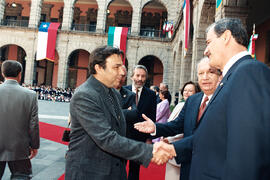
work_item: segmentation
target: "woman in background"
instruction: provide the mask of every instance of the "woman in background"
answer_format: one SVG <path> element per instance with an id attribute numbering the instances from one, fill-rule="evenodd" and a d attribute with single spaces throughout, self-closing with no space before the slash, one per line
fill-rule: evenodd
<path id="1" fill-rule="evenodd" d="M 161 100 L 161 102 L 157 104 L 156 115 L 156 123 L 166 123 L 170 115 L 170 110 L 168 98 L 169 96 L 169 92 L 167 91 L 161 91 L 160 89 L 159 93 L 159 97 Z M 157 139 L 153 139 L 152 142 L 155 143 L 153 142 L 157 142 L 161 139 L 159 138 L 155 138 Z"/>

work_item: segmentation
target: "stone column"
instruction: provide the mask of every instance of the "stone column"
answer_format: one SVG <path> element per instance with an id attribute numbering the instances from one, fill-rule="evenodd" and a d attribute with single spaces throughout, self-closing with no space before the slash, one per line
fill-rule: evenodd
<path id="1" fill-rule="evenodd" d="M 188 52 L 184 58 L 182 55 L 181 61 L 181 65 L 180 80 L 180 87 L 182 87 L 186 82 L 191 80 L 191 70 L 192 56 L 190 52 Z M 183 50 L 184 52 L 184 49 Z"/>
<path id="2" fill-rule="evenodd" d="M 64 88 L 66 88 L 68 85 L 68 58 L 69 40 L 69 34 L 67 34 L 61 38 L 61 42 L 56 43 L 59 45 L 59 53 L 58 70 L 57 87 Z M 60 37 L 59 38 L 60 40 Z"/>
<path id="3" fill-rule="evenodd" d="M 175 93 L 178 92 L 179 92 L 179 88 L 180 80 L 179 75 L 180 77 L 180 58 L 178 58 L 182 56 L 180 55 L 177 53 L 176 52 L 176 56 L 174 66 L 174 73 L 172 74 L 173 78 L 172 78 L 173 80 L 173 84 L 171 93 L 172 95 L 172 100 L 171 104 L 175 105 L 174 104 L 175 98 Z"/>
<path id="4" fill-rule="evenodd" d="M 32 52 L 30 51 L 27 52 L 27 57 L 25 57 L 26 62 L 25 69 L 25 74 L 24 83 L 30 85 L 32 85 L 33 84 L 34 72 L 35 57 L 34 53 L 30 53 Z"/>
<path id="5" fill-rule="evenodd" d="M 98 7 L 99 5 L 98 10 L 97 19 L 96 32 L 99 33 L 104 33 L 105 31 L 106 15 L 107 11 L 106 2 L 105 0 L 99 0 L 98 3 Z"/>
<path id="6" fill-rule="evenodd" d="M 140 32 L 141 17 L 142 9 L 141 5 L 141 1 L 137 2 L 139 3 L 134 3 L 132 18 L 131 34 L 131 35 L 136 36 L 138 36 Z"/>
<path id="7" fill-rule="evenodd" d="M 68 0 L 70 1 L 65 1 L 64 6 L 63 15 L 63 19 L 62 26 L 61 30 L 64 30 L 69 31 L 71 28 L 72 22 L 73 20 L 74 6 L 73 6 L 74 4 L 72 0 Z"/>
<path id="8" fill-rule="evenodd" d="M 5 8 L 5 0 L 0 0 L 0 21 L 3 20 Z"/>
<path id="9" fill-rule="evenodd" d="M 37 28 L 40 20 L 41 13 L 41 9 L 43 1 L 44 0 L 34 0 L 36 1 L 31 1 L 31 5 L 30 16 L 29 23 L 28 27 L 31 28 Z"/>

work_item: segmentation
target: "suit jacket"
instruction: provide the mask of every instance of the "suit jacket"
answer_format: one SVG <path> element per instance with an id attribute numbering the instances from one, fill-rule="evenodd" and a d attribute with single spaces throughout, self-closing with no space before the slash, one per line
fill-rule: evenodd
<path id="1" fill-rule="evenodd" d="M 38 112 L 38 108 L 37 97 L 35 92 L 26 88 L 20 86 L 17 81 L 13 80 L 7 80 L 2 84 L 0 86 L 0 161 L 11 161 L 27 159 L 30 154 L 30 148 L 34 149 L 38 149 L 40 144 L 39 131 Z"/>
<path id="2" fill-rule="evenodd" d="M 124 116 L 126 120 L 126 137 L 130 138 L 134 137 L 131 135 L 135 133 L 132 132 L 136 131 L 134 128 L 134 124 L 136 123 L 138 119 L 141 115 L 138 111 L 135 102 L 136 94 L 126 88 L 122 87 L 121 87 L 120 91 L 121 97 L 120 101 L 122 104 L 122 110 L 124 114 Z M 127 109 L 130 108 L 131 106 L 131 109 Z"/>
<path id="3" fill-rule="evenodd" d="M 133 123 L 141 122 L 146 121 L 142 118 L 141 114 L 144 114 L 152 120 L 155 121 L 156 119 L 156 108 L 157 106 L 156 101 L 156 97 L 155 92 L 146 87 L 143 87 L 142 90 L 138 104 L 137 108 L 139 112 L 140 116 L 137 120 L 138 121 Z M 145 140 L 151 136 L 149 134 L 141 133 L 133 128 L 131 132 L 132 138 L 133 139 L 141 141 L 147 141 Z M 125 87 L 131 91 L 132 91 L 132 85 L 128 85 L 130 86 L 127 86 Z"/>
<path id="4" fill-rule="evenodd" d="M 126 173 L 124 159 L 135 160 L 141 163 L 145 166 L 148 166 L 152 157 L 152 145 L 134 141 L 125 137 L 126 127 L 125 119 L 120 107 L 119 96 L 120 95 L 116 90 L 112 88 L 114 101 L 115 101 L 117 106 L 114 106 L 110 100 L 109 93 L 110 89 L 106 87 L 92 76 L 90 76 L 76 91 L 72 98 L 70 105 L 71 125 L 71 131 L 69 149 L 67 153 L 66 168 L 66 179 L 78 180 L 91 179 L 95 179 L 102 180 L 109 179 L 113 180 L 126 179 Z"/>
<path id="5" fill-rule="evenodd" d="M 163 124 L 156 123 L 156 135 L 155 137 L 165 136 L 165 137 L 169 136 L 173 136 L 179 134 L 184 133 L 184 137 L 182 140 L 171 143 L 174 145 L 177 155 L 175 159 L 177 163 L 181 163 L 181 168 L 180 179 L 183 180 L 189 180 L 189 173 L 192 154 L 192 149 L 191 142 L 192 136 L 194 132 L 196 129 L 196 125 L 197 117 L 201 101 L 203 96 L 202 92 L 196 94 L 189 97 L 185 103 L 180 113 L 176 119 L 167 123 Z"/>
<path id="6" fill-rule="evenodd" d="M 269 109 L 270 105 L 270 69 L 262 63 L 253 59 L 249 55 L 241 58 L 230 68 L 221 82 L 211 99 L 202 116 L 201 122 L 194 135 L 193 150 L 191 170 L 191 180 L 212 180 L 216 179 L 227 180 L 270 180 L 270 174 L 270 113 Z"/>

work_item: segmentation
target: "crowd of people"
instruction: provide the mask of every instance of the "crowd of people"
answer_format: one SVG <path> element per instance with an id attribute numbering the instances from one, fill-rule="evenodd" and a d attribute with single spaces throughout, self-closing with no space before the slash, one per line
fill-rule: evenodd
<path id="1" fill-rule="evenodd" d="M 253 60 L 247 51 L 248 37 L 245 29 L 240 19 L 232 18 L 223 18 L 210 25 L 206 31 L 206 48 L 204 52 L 205 57 L 200 60 L 197 65 L 198 86 L 195 82 L 187 82 L 181 90 L 183 101 L 178 104 L 170 115 L 171 96 L 165 83 L 161 83 L 159 88 L 153 88 L 157 93 L 144 86 L 149 73 L 144 65 L 137 65 L 133 68 L 131 78 L 133 83 L 123 87 L 127 73 L 122 61 L 124 54 L 119 48 L 104 46 L 97 48 L 90 54 L 89 63 L 90 76 L 76 91 L 72 97 L 72 90 L 67 90 L 61 94 L 61 90 L 43 87 L 27 87 L 37 92 L 38 96 L 34 92 L 20 86 L 22 66 L 19 62 L 10 60 L 4 61 L 1 68 L 6 81 L 0 87 L 0 180 L 7 162 L 11 171 L 11 179 L 31 179 L 32 174 L 31 159 L 37 155 L 40 142 L 39 137 L 37 97 L 52 101 L 57 96 L 66 96 L 71 100 L 70 109 L 71 135 L 66 157 L 65 180 L 103 179 L 120 180 L 139 180 L 140 165 L 147 167 L 151 162 L 159 165 L 167 163 L 166 174 L 166 180 L 204 180 L 213 179 L 236 180 L 270 180 L 270 135 L 269 131 L 270 121 L 270 69 L 263 63 Z M 151 140 L 165 136 L 165 139 L 152 143 Z M 126 172 L 126 160 L 129 160 L 129 173 Z M 19 107 L 15 114 L 14 107 Z"/>
<path id="2" fill-rule="evenodd" d="M 26 87 L 36 92 L 37 96 L 39 100 L 44 100 L 58 102 L 70 102 L 71 99 L 73 94 L 74 94 L 74 89 L 70 88 L 64 88 L 66 89 L 61 88 L 42 85 L 38 86 L 33 86 L 24 84 L 21 86 Z"/>

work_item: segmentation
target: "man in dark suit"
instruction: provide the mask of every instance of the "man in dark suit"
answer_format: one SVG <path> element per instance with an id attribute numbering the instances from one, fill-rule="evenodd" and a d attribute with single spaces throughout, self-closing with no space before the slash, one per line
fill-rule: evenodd
<path id="1" fill-rule="evenodd" d="M 11 179 L 31 179 L 32 175 L 32 171 L 30 159 L 36 156 L 40 143 L 38 116 L 38 108 L 37 97 L 35 91 L 30 90 L 19 85 L 21 78 L 22 65 L 18 62 L 13 60 L 7 60 L 3 62 L 1 70 L 6 82 L 0 85 L 0 179 L 2 178 L 7 162 L 11 173 Z"/>
<path id="2" fill-rule="evenodd" d="M 90 76 L 76 91 L 72 98 L 70 105 L 71 127 L 71 131 L 69 147 L 67 154 L 65 176 L 65 180 L 83 180 L 87 179 L 104 180 L 126 180 L 127 178 L 125 167 L 125 159 L 135 160 L 147 167 L 151 160 L 157 164 L 161 164 L 176 154 L 171 146 L 161 143 L 152 145 L 132 140 L 125 137 L 126 127 L 125 119 L 121 110 L 119 99 L 119 94 L 113 87 L 116 81 L 120 81 L 122 69 L 122 60 L 123 52 L 116 48 L 103 46 L 96 49 L 90 54 L 89 67 Z"/>
<path id="3" fill-rule="evenodd" d="M 189 180 L 189 175 L 192 153 L 191 138 L 198 125 L 200 121 L 200 108 L 204 102 L 205 98 L 209 99 L 205 102 L 207 104 L 215 91 L 219 81 L 221 72 L 214 68 L 210 67 L 208 58 L 204 58 L 198 63 L 197 70 L 198 82 L 200 87 L 203 92 L 198 93 L 189 97 L 186 101 L 185 104 L 177 118 L 174 120 L 164 124 L 158 123 L 154 124 L 150 119 L 144 116 L 147 121 L 135 124 L 135 128 L 142 132 L 150 133 L 154 133 L 153 138 L 164 136 L 164 137 L 177 135 L 178 134 L 184 133 L 184 137 L 182 140 L 171 143 L 173 144 L 177 155 L 175 159 L 177 163 L 181 163 L 181 167 L 180 180 Z"/>
<path id="4" fill-rule="evenodd" d="M 138 122 L 138 118 L 142 115 L 139 113 L 135 102 L 136 94 L 131 91 L 123 86 L 125 84 L 127 75 L 127 71 L 125 66 L 123 64 L 122 69 L 123 67 L 123 71 L 121 74 L 121 79 L 118 83 L 118 81 L 115 82 L 114 88 L 118 90 L 121 96 L 120 100 L 123 113 L 125 117 L 126 121 L 126 137 L 133 139 L 132 138 L 132 132 L 134 131 L 134 127 L 133 127 L 136 122 Z"/>
<path id="5" fill-rule="evenodd" d="M 248 53 L 246 47 L 248 43 L 248 37 L 245 29 L 240 19 L 228 18 L 224 18 L 211 25 L 207 30 L 207 36 L 206 40 L 207 44 L 204 54 L 209 57 L 211 65 L 222 70 L 223 78 L 202 116 L 202 122 L 194 134 L 193 145 L 193 150 L 191 170 L 191 180 L 211 180 L 215 179 L 230 180 L 270 180 L 270 174 L 270 113 L 269 109 L 270 105 L 270 70 L 265 64 L 253 59 Z"/>
<path id="6" fill-rule="evenodd" d="M 131 77 L 132 81 L 132 85 L 126 86 L 126 88 L 137 94 L 137 108 L 139 112 L 139 114 L 145 114 L 154 121 L 156 120 L 156 97 L 155 92 L 144 86 L 148 75 L 148 72 L 145 66 L 141 65 L 136 65 L 133 70 L 133 72 Z M 129 168 L 129 173 L 128 180 L 139 180 L 139 176 L 140 166 L 141 165 L 136 162 L 132 161 L 130 161 Z M 128 130 L 130 131 L 129 133 L 131 138 L 142 142 L 146 142 L 146 141 L 149 136 L 149 134 L 141 133 L 136 130 L 132 127 Z M 141 115 L 137 120 L 137 122 L 139 122 L 144 121 L 144 120 Z"/>

